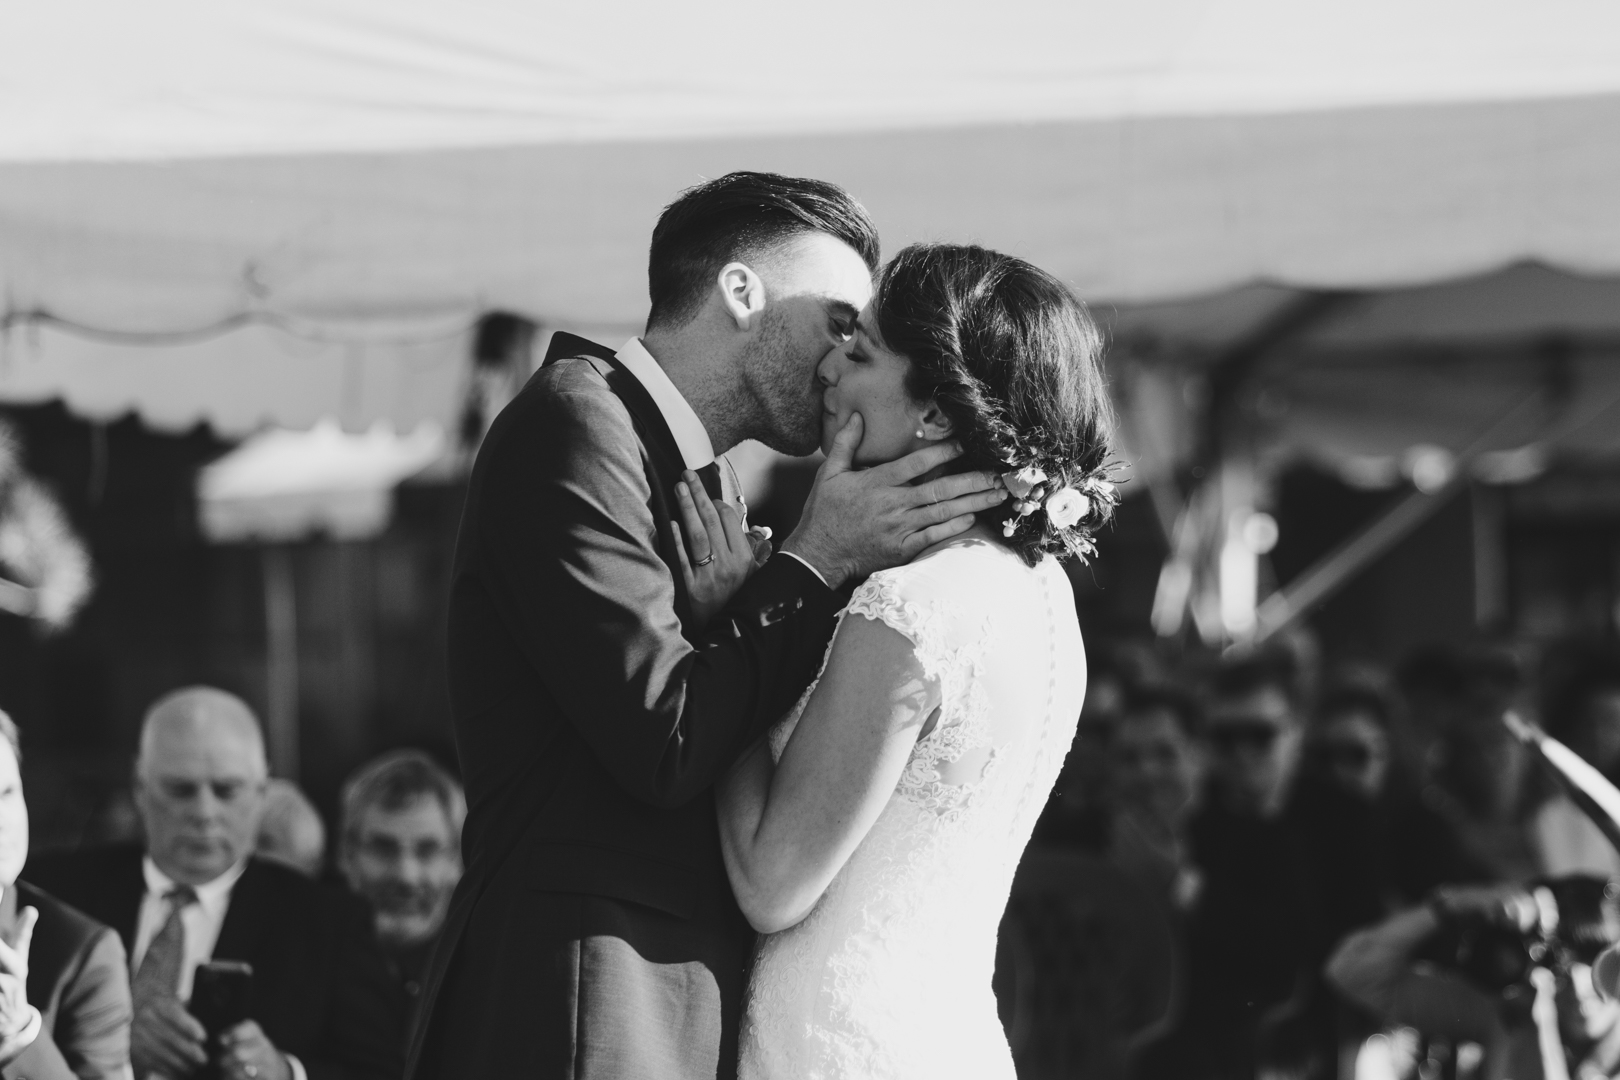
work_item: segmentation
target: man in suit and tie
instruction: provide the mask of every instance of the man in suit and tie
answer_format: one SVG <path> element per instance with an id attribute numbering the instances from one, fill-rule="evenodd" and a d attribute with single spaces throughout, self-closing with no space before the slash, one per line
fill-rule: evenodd
<path id="1" fill-rule="evenodd" d="M 125 953 L 117 934 L 27 882 L 17 880 L 29 853 L 29 820 L 20 777 L 20 738 L 13 720 L 0 711 L 0 1076 L 7 1080 L 128 1080 L 131 1009 Z"/>
<path id="2" fill-rule="evenodd" d="M 676 485 L 702 483 L 735 529 L 741 521 L 714 454 L 751 437 L 792 455 L 816 450 L 825 420 L 816 365 L 851 334 L 878 260 L 877 234 L 864 210 L 834 184 L 758 173 L 732 173 L 686 192 L 659 217 L 648 260 L 651 309 L 645 335 L 616 349 L 557 333 L 541 369 L 492 425 L 474 467 L 457 547 L 449 622 L 450 695 L 470 809 L 462 844 L 467 863 L 424 989 L 408 1074 L 422 1080 L 500 1076 L 677 1080 L 733 1074 L 741 999 L 753 935 L 728 891 L 711 785 L 810 682 L 833 630 L 841 587 L 969 526 L 972 513 L 1005 498 L 990 474 L 964 474 L 911 483 L 955 456 L 943 446 L 868 472 L 823 467 L 797 529 L 718 613 L 697 609 L 681 574 Z M 851 452 L 861 433 L 855 420 L 840 437 Z M 707 564 L 706 536 L 690 558 Z"/>
<path id="3" fill-rule="evenodd" d="M 94 849 L 40 859 L 30 866 L 31 876 L 117 930 L 129 950 L 135 1011 L 131 1052 L 137 1080 L 153 1076 L 179 1080 L 209 1071 L 228 1080 L 384 1080 L 400 1073 L 405 1002 L 387 973 L 363 905 L 277 864 L 251 856 L 268 779 L 262 735 L 251 710 L 239 699 L 215 688 L 193 687 L 171 693 L 150 707 L 143 725 L 135 771 L 135 801 L 145 827 L 146 849 Z M 223 1033 L 215 1046 L 187 1007 L 197 966 L 212 959 L 245 960 L 254 971 L 247 1021 Z"/>

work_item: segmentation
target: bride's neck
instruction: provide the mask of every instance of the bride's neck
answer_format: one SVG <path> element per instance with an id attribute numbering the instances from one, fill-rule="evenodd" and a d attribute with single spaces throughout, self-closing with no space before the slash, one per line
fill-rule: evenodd
<path id="1" fill-rule="evenodd" d="M 999 543 L 999 536 L 981 520 L 976 520 L 968 530 L 937 542 L 920 552 L 913 558 L 920 558 L 949 545 L 969 539 Z M 936 479 L 959 472 L 960 468 L 952 469 L 956 462 L 947 462 L 915 478 L 911 483 L 915 485 L 921 485 Z"/>

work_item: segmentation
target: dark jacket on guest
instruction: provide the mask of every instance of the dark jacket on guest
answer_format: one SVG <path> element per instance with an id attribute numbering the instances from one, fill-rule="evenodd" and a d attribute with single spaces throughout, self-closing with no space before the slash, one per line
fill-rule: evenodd
<path id="1" fill-rule="evenodd" d="M 42 1014 L 43 1026 L 33 1043 L 0 1070 L 5 1080 L 110 1080 L 127 1076 L 132 1012 L 126 955 L 116 933 L 32 885 L 20 881 L 0 895 L 0 936 L 14 942 L 20 908 L 32 906 L 40 913 L 32 935 L 26 989 L 28 1000 Z"/>
<path id="2" fill-rule="evenodd" d="M 213 958 L 247 961 L 254 972 L 250 1014 L 280 1051 L 299 1057 L 311 1080 L 394 1080 L 402 1071 L 406 1005 L 403 993 L 389 974 L 375 940 L 369 912 L 358 900 L 320 885 L 278 865 L 253 857 L 232 890 Z M 37 856 L 28 864 L 29 876 L 114 928 L 132 951 L 145 887 L 140 848 L 115 847 Z"/>

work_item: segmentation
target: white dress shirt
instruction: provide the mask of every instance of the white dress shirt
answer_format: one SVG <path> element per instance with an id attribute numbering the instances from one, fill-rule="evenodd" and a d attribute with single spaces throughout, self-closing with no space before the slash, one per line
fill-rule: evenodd
<path id="1" fill-rule="evenodd" d="M 651 396 L 672 434 L 682 455 L 686 468 L 694 472 L 714 462 L 716 458 L 710 438 L 701 420 L 639 338 L 631 338 L 617 352 L 617 357 Z"/>
<path id="2" fill-rule="evenodd" d="M 617 358 L 645 389 L 658 409 L 676 442 L 686 468 L 695 472 L 717 460 L 710 438 L 701 420 L 656 360 L 646 349 L 640 339 L 633 337 L 617 350 Z M 807 567 L 824 585 L 827 581 L 819 570 L 802 558 L 790 552 L 782 552 Z"/>
<path id="3" fill-rule="evenodd" d="M 229 908 L 231 891 L 247 867 L 244 859 L 212 881 L 193 887 L 198 900 L 181 911 L 184 942 L 177 997 L 183 1002 L 190 1001 L 196 966 L 210 961 Z M 148 855 L 143 859 L 142 868 L 146 889 L 139 911 L 135 938 L 130 956 L 130 973 L 136 973 L 152 942 L 169 918 L 171 902 L 166 896 L 178 884 L 159 869 Z M 308 1080 L 302 1063 L 291 1054 L 286 1054 L 294 1080 Z"/>

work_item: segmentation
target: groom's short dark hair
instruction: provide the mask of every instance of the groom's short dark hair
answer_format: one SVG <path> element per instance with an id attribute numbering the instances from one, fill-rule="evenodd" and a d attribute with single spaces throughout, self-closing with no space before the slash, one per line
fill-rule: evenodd
<path id="1" fill-rule="evenodd" d="M 664 209 L 653 232 L 649 255 L 649 291 L 651 306 L 647 325 L 680 326 L 697 314 L 718 270 L 730 261 L 751 259 L 795 236 L 815 232 L 827 233 L 854 249 L 874 272 L 881 253 L 876 229 L 865 209 L 839 186 L 823 181 L 739 170 L 688 189 Z"/>

